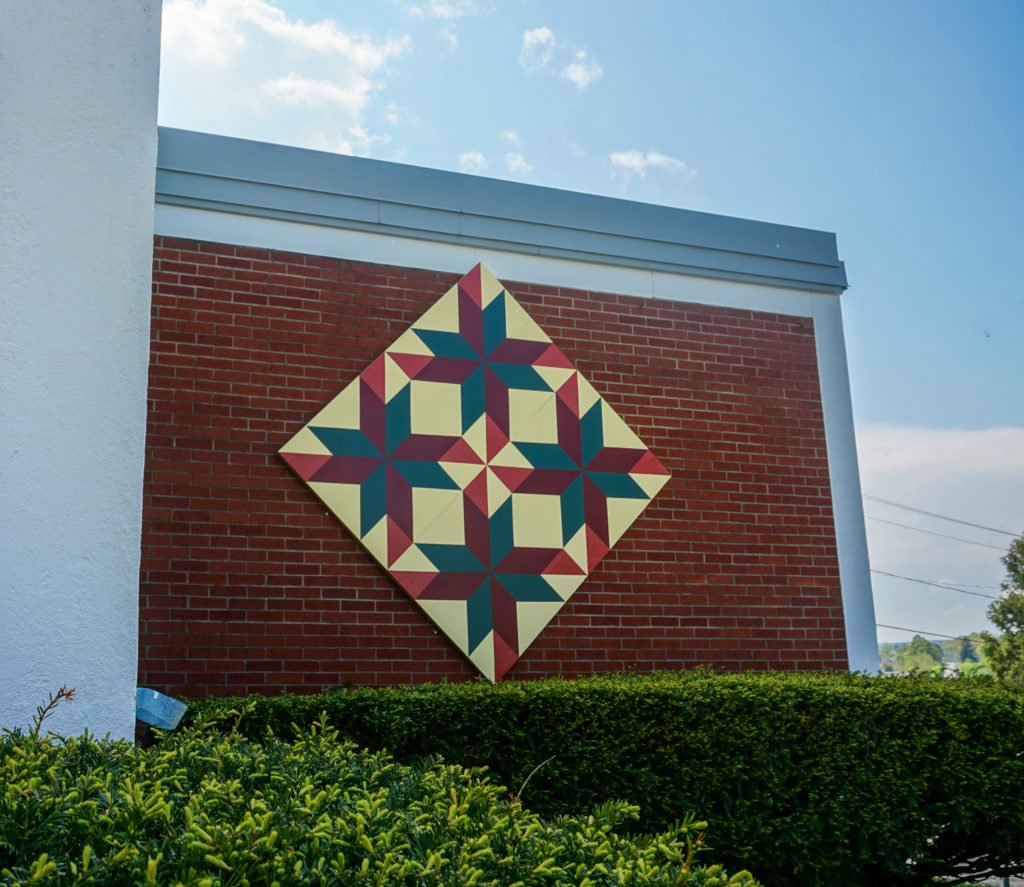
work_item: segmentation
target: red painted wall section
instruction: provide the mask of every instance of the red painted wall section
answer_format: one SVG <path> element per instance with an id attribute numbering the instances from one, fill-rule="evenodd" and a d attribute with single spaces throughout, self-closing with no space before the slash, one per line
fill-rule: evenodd
<path id="1" fill-rule="evenodd" d="M 278 448 L 461 276 L 201 242 L 156 238 L 141 580 L 140 684 L 179 696 L 316 691 L 345 684 L 382 685 L 469 679 L 477 673 L 275 454 Z M 515 297 L 671 471 L 668 484 L 509 673 L 509 679 L 709 665 L 728 669 L 819 669 L 848 667 L 813 326 L 808 318 L 612 295 L 503 280 Z"/>

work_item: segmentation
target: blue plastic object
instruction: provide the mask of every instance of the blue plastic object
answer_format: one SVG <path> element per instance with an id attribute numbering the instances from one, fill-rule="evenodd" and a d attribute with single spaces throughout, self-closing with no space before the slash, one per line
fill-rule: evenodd
<path id="1" fill-rule="evenodd" d="M 136 717 L 146 723 L 160 729 L 172 730 L 176 728 L 188 706 L 178 700 L 147 688 L 139 688 L 136 693 Z"/>

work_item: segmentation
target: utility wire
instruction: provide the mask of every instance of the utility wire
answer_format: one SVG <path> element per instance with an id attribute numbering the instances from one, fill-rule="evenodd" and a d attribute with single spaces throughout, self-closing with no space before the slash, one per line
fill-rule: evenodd
<path id="1" fill-rule="evenodd" d="M 874 516 L 866 515 L 867 519 L 893 526 L 904 528 L 931 535 L 966 543 L 999 551 L 1006 551 L 1004 547 L 996 546 L 939 533 L 913 526 L 884 519 Z"/>
<path id="2" fill-rule="evenodd" d="M 972 644 L 981 644 L 980 640 L 969 638 L 967 635 L 953 636 L 932 632 L 898 626 L 876 623 L 876 627 L 881 627 L 910 632 L 921 635 L 928 635 L 947 639 L 958 640 L 962 639 L 967 641 Z"/>
<path id="3" fill-rule="evenodd" d="M 1018 533 L 997 529 L 974 523 L 924 510 L 911 506 L 885 499 L 865 494 L 862 498 L 872 501 L 924 515 L 972 527 L 1013 537 L 1024 536 L 1024 533 Z"/>
<path id="4" fill-rule="evenodd" d="M 995 600 L 997 596 L 969 590 L 958 587 L 900 575 L 875 569 L 871 569 L 871 573 L 877 574 L 939 588 Z"/>

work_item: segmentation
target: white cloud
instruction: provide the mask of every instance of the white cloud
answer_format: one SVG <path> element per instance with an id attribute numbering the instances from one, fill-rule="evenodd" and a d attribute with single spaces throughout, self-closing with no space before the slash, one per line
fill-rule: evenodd
<path id="1" fill-rule="evenodd" d="M 520 64 L 527 72 L 535 72 L 543 70 L 549 63 L 553 54 L 555 44 L 554 35 L 550 28 L 543 26 L 524 31 L 519 59 Z"/>
<path id="2" fill-rule="evenodd" d="M 521 153 L 506 153 L 505 160 L 508 172 L 513 175 L 525 175 L 532 171 L 533 167 L 526 161 Z"/>
<path id="3" fill-rule="evenodd" d="M 171 0 L 162 6 L 161 44 L 162 62 L 166 62 L 168 54 L 181 57 L 191 63 L 224 66 L 241 50 L 246 46 L 248 41 L 238 25 L 246 12 L 233 2 L 221 2 L 205 3 L 200 0 Z"/>
<path id="4" fill-rule="evenodd" d="M 524 31 L 519 59 L 520 64 L 527 73 L 537 73 L 542 72 L 554 74 L 575 84 L 580 93 L 602 76 L 602 69 L 596 61 L 588 56 L 585 50 L 577 50 L 557 41 L 552 30 L 547 25 Z M 551 64 L 556 55 L 566 61 L 559 61 L 554 67 Z"/>
<path id="5" fill-rule="evenodd" d="M 288 20 L 286 13 L 265 0 L 169 0 L 163 7 L 162 32 L 162 47 L 173 52 L 181 48 L 196 62 L 205 61 L 220 65 L 228 63 L 237 51 L 252 45 L 252 38 L 245 32 L 247 26 L 288 44 L 313 52 L 343 56 L 360 68 L 379 68 L 390 56 L 399 53 L 407 42 L 407 38 L 375 44 L 364 35 L 352 36 L 329 18 L 313 24 Z"/>
<path id="6" fill-rule="evenodd" d="M 395 103 L 390 103 L 386 108 L 384 116 L 388 123 L 394 126 L 400 125 L 413 126 L 419 126 L 421 122 L 419 118 L 411 114 L 403 109 Z"/>
<path id="7" fill-rule="evenodd" d="M 390 135 L 372 135 L 365 128 L 358 126 L 342 127 L 333 133 L 321 133 L 311 138 L 309 148 L 335 153 L 355 155 L 365 155 L 369 154 L 374 144 L 389 144 L 391 140 Z"/>
<path id="8" fill-rule="evenodd" d="M 612 153 L 609 158 L 615 172 L 621 173 L 627 176 L 638 175 L 644 178 L 650 169 L 660 169 L 674 174 L 680 172 L 692 174 L 684 162 L 666 155 L 653 151 L 644 152 L 635 149 L 627 151 Z"/>
<path id="9" fill-rule="evenodd" d="M 459 168 L 462 173 L 479 174 L 485 171 L 488 167 L 488 161 L 480 151 L 467 151 L 459 155 Z"/>
<path id="10" fill-rule="evenodd" d="M 602 76 L 602 68 L 592 59 L 588 59 L 585 50 L 576 52 L 575 60 L 562 69 L 561 76 L 573 82 L 581 92 L 593 82 Z"/>
<path id="11" fill-rule="evenodd" d="M 346 90 L 329 81 L 303 78 L 292 72 L 286 77 L 264 82 L 261 86 L 262 92 L 274 100 L 286 105 L 299 105 L 307 107 L 319 107 L 332 104 L 341 106 L 351 113 L 357 113 L 364 104 L 364 85 L 358 82 L 353 89 Z"/>
<path id="12" fill-rule="evenodd" d="M 450 53 L 457 48 L 458 40 L 455 25 L 456 21 L 465 16 L 479 13 L 478 3 L 473 0 L 431 0 L 424 4 L 406 6 L 406 12 L 410 15 L 417 18 L 430 18 L 445 24 L 438 31 L 439 40 Z"/>
<path id="13" fill-rule="evenodd" d="M 521 139 L 518 133 L 514 131 L 505 131 L 501 133 L 501 138 L 518 148 L 521 147 Z"/>
<path id="14" fill-rule="evenodd" d="M 586 152 L 584 148 L 577 144 L 563 140 L 563 144 L 567 147 L 571 155 L 572 156 L 577 158 L 586 156 Z"/>
<path id="15" fill-rule="evenodd" d="M 863 493 L 905 506 L 1011 533 L 1024 533 L 1024 428 L 1008 427 L 977 430 L 942 429 L 887 425 L 871 425 L 858 428 L 857 439 Z M 1013 537 L 868 499 L 864 504 L 869 552 L 873 575 L 877 623 L 952 635 L 986 628 L 985 611 L 991 600 L 976 595 L 995 595 L 1005 572 L 1000 560 Z M 886 573 L 939 583 L 952 584 L 976 594 L 965 594 L 896 579 Z M 884 639 L 909 639 L 913 634 L 878 629 Z"/>
<path id="16" fill-rule="evenodd" d="M 417 17 L 429 17 L 446 21 L 453 21 L 466 15 L 478 12 L 478 6 L 475 0 L 430 0 L 430 2 L 422 5 L 414 5 L 407 8 L 408 13 Z"/>
<path id="17" fill-rule="evenodd" d="M 383 85 L 389 63 L 404 52 L 409 44 L 408 36 L 376 42 L 367 35 L 347 31 L 331 19 L 308 23 L 291 17 L 267 0 L 167 0 L 163 5 L 160 114 L 161 122 L 170 125 L 311 147 L 346 143 L 358 151 L 385 137 L 367 132 L 364 114 Z M 321 111 L 330 108 L 330 118 Z"/>
<path id="18" fill-rule="evenodd" d="M 460 153 L 458 160 L 458 167 L 461 172 L 469 174 L 482 174 L 490 168 L 491 162 L 482 152 L 473 150 Z M 516 176 L 525 176 L 533 170 L 533 166 L 528 162 L 520 152 L 509 152 L 504 155 L 504 164 L 509 175 Z M 513 141 L 507 137 L 516 134 L 506 132 L 501 135 L 507 141 Z M 517 136 L 514 142 L 518 143 Z"/>
<path id="19" fill-rule="evenodd" d="M 882 425 L 869 426 L 857 435 L 862 469 L 869 473 L 930 469 L 954 470 L 958 472 L 989 474 L 995 472 L 1024 473 L 1024 428 L 1008 427 L 979 430 L 936 429 Z"/>

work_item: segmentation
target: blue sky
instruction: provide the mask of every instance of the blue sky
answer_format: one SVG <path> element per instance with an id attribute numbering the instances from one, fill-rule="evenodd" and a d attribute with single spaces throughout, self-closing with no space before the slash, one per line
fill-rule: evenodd
<path id="1" fill-rule="evenodd" d="M 164 0 L 160 124 L 397 161 L 836 232 L 851 286 L 842 298 L 863 488 L 867 494 L 995 529 L 1024 534 L 1024 296 L 1017 278 L 1024 226 L 1024 4 L 1015 1 L 733 0 L 606 2 L 602 0 L 378 0 L 356 3 L 319 0 Z M 985 608 L 1004 573 L 998 558 L 1012 538 L 868 500 L 867 522 L 878 622 L 951 635 L 986 627 Z M 888 573 L 974 590 L 970 595 L 892 578 Z M 880 639 L 909 639 L 910 633 L 879 628 Z"/>

